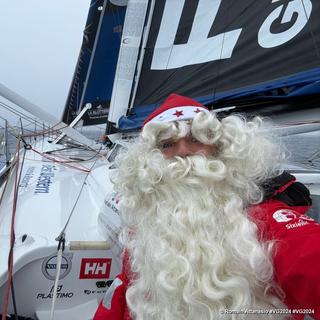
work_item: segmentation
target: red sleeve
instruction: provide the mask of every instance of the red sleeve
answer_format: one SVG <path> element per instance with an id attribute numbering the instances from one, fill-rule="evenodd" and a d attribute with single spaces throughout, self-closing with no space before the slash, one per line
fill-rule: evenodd
<path id="1" fill-rule="evenodd" d="M 303 214 L 308 208 L 303 206 L 291 207 L 280 201 L 272 199 L 254 207 L 250 208 L 249 213 L 258 226 L 260 233 L 260 237 L 264 240 L 275 240 L 274 264 L 275 274 L 275 279 L 286 294 L 285 302 L 289 309 L 309 309 L 314 310 L 314 314 L 309 314 L 315 319 L 320 319 L 320 225 L 315 221 L 309 217 Z"/>
<path id="2" fill-rule="evenodd" d="M 126 283 L 123 278 L 123 274 L 121 274 L 115 278 L 112 284 L 107 291 L 103 299 L 100 303 L 98 308 L 94 316 L 93 320 L 120 320 L 124 319 L 124 317 L 126 306 L 125 298 L 126 288 Z"/>
<path id="3" fill-rule="evenodd" d="M 126 300 L 125 296 L 128 285 L 127 266 L 126 268 L 128 258 L 126 253 L 123 259 L 123 265 L 121 274 L 115 278 L 112 284 L 107 291 L 104 297 L 100 303 L 96 312 L 94 316 L 93 320 L 130 320 L 128 309 L 126 304 Z"/>

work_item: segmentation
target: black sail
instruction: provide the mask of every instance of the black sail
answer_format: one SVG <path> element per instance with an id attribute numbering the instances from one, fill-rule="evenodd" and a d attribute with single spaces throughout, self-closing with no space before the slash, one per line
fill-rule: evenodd
<path id="1" fill-rule="evenodd" d="M 237 1 L 233 0 L 211 1 L 205 0 L 172 1 L 156 0 L 152 20 L 144 53 L 144 59 L 133 106 L 128 118 L 121 119 L 120 126 L 135 126 L 134 122 L 141 123 L 148 113 L 173 92 L 192 97 L 203 103 L 209 104 L 232 99 L 251 96 L 262 97 L 292 97 L 304 94 L 319 94 L 320 67 L 320 2 L 315 0 L 302 0 L 280 1 L 262 0 L 258 1 L 248 0 Z"/>

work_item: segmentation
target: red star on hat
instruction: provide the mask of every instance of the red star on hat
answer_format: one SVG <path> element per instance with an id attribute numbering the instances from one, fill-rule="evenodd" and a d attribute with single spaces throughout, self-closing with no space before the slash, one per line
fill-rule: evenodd
<path id="1" fill-rule="evenodd" d="M 196 113 L 198 113 L 202 111 L 198 108 L 193 111 Z"/>
<path id="2" fill-rule="evenodd" d="M 175 113 L 172 114 L 177 117 L 183 116 L 183 111 L 179 110 L 176 110 Z"/>

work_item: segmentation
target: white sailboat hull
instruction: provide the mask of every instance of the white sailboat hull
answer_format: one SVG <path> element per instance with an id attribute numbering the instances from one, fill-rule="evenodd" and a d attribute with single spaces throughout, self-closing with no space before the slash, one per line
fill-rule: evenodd
<path id="1" fill-rule="evenodd" d="M 75 315 L 74 319 L 90 319 L 111 281 L 119 272 L 121 265 L 121 246 L 110 243 L 112 239 L 99 221 L 109 207 L 105 206 L 105 197 L 111 189 L 109 164 L 105 157 L 85 150 L 73 148 L 63 154 L 63 159 L 80 158 L 91 160 L 69 162 L 70 167 L 53 162 L 30 150 L 26 152 L 20 183 L 15 216 L 15 242 L 13 258 L 13 282 L 18 315 L 40 319 L 49 319 L 52 301 L 54 281 L 57 269 L 57 247 L 58 243 L 55 239 L 65 227 L 66 246 L 62 259 L 60 278 L 57 290 L 54 319 L 72 319 L 71 314 Z M 0 208 L 0 296 L 4 298 L 8 282 L 8 258 L 10 247 L 11 218 L 14 199 L 14 172 L 12 172 L 5 190 Z M 39 142 L 33 149 L 45 151 L 62 148 L 62 146 Z M 7 314 L 14 314 L 11 297 Z M 89 173 L 79 170 L 85 168 L 91 168 Z M 21 164 L 22 150 L 20 156 L 20 168 Z M 113 218 L 118 219 L 116 213 Z M 66 311 L 70 314 L 66 318 Z"/>

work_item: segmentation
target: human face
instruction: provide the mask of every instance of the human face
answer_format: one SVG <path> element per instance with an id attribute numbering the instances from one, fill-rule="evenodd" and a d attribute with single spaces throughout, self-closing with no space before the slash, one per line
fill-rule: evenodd
<path id="1" fill-rule="evenodd" d="M 170 159 L 176 156 L 184 157 L 192 155 L 201 154 L 207 156 L 213 155 L 217 152 L 217 147 L 213 145 L 206 145 L 200 142 L 190 135 L 186 136 L 186 137 L 175 140 L 171 138 L 163 141 L 160 143 L 159 148 L 164 155 L 165 159 Z"/>

